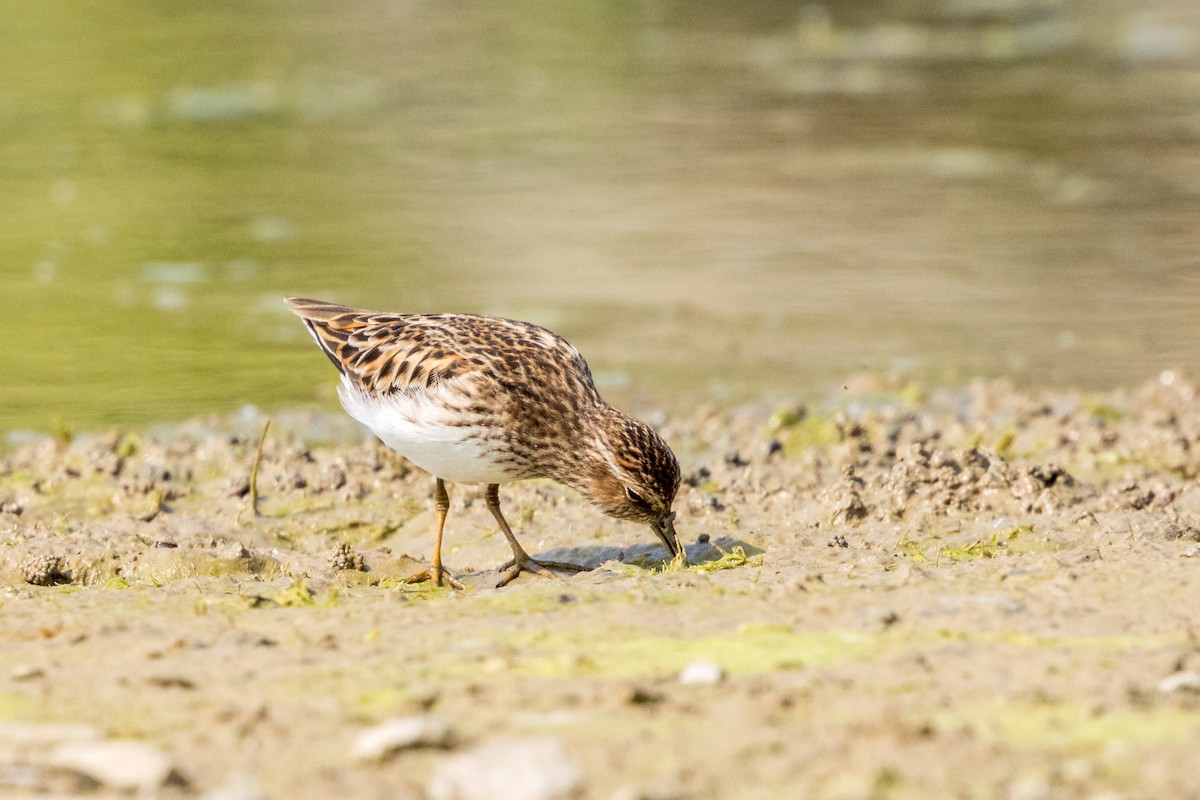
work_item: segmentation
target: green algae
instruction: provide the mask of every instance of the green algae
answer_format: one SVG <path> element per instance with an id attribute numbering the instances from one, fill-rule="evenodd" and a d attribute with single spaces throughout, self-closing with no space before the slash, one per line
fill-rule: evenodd
<path id="1" fill-rule="evenodd" d="M 1002 541 L 999 535 L 993 535 L 989 541 L 977 540 L 960 547 L 949 547 L 941 548 L 939 552 L 940 556 L 956 561 L 962 561 L 980 559 L 991 559 L 1006 554 L 1006 542 Z"/>
<path id="2" fill-rule="evenodd" d="M 126 581 L 126 585 L 143 585 L 160 586 L 179 580 L 205 578 L 244 577 L 254 577 L 272 580 L 283 573 L 283 565 L 271 556 L 249 551 L 231 556 L 217 555 L 204 550 L 179 548 L 165 549 L 151 548 L 139 554 L 136 564 L 124 567 L 121 576 L 110 573 L 92 575 L 86 584 L 109 583 L 116 577 Z"/>
<path id="3" fill-rule="evenodd" d="M 501 674 L 507 679 L 651 678 L 676 674 L 689 664 L 701 660 L 717 662 L 731 676 L 760 674 L 829 665 L 848 659 L 869 658 L 891 648 L 879 634 L 844 632 L 799 633 L 787 626 L 751 623 L 725 635 L 687 639 L 608 629 L 586 637 L 557 631 L 511 632 L 487 656 L 471 657 L 438 648 L 436 659 L 417 671 L 404 670 L 405 685 L 378 683 L 380 676 L 374 666 L 359 664 L 371 674 L 368 681 L 342 670 L 324 676 L 332 693 L 342 695 L 355 714 L 374 715 L 419 703 L 432 688 L 479 678 L 481 672 Z M 315 679 L 310 677 L 306 684 L 310 690 Z"/>
<path id="4" fill-rule="evenodd" d="M 1094 402 L 1083 406 L 1083 411 L 1088 414 L 1100 425 L 1105 426 L 1116 424 L 1124 420 L 1126 416 L 1126 413 L 1111 405 L 1101 402 Z"/>
<path id="5" fill-rule="evenodd" d="M 840 437 L 837 427 L 832 420 L 827 418 L 811 417 L 805 419 L 788 429 L 782 440 L 785 455 L 792 457 L 810 450 L 823 450 L 836 443 Z"/>
<path id="6" fill-rule="evenodd" d="M 286 588 L 282 591 L 263 598 L 283 607 L 310 606 L 318 604 L 316 592 L 309 588 L 303 579 L 297 578 Z"/>
<path id="7" fill-rule="evenodd" d="M 114 453 L 120 458 L 131 458 L 142 448 L 142 439 L 137 433 L 125 431 L 118 431 L 118 442 Z"/>
<path id="8" fill-rule="evenodd" d="M 1011 528 L 1004 532 L 995 534 L 988 540 L 977 540 L 963 547 L 941 549 L 941 555 L 954 560 L 988 559 L 1007 556 L 1037 553 L 1055 552 L 1060 548 L 1053 542 L 1043 537 L 1036 536 L 1034 525 L 1028 524 Z"/>
<path id="9" fill-rule="evenodd" d="M 778 410 L 771 419 L 771 427 L 776 430 L 786 429 L 794 426 L 808 418 L 808 412 L 807 407 L 803 406 L 793 408 Z"/>
<path id="10" fill-rule="evenodd" d="M 1009 427 L 1002 432 L 999 436 L 993 450 L 999 457 L 1006 460 L 1012 458 L 1013 454 L 1013 447 L 1016 440 L 1016 429 Z"/>
<path id="11" fill-rule="evenodd" d="M 939 728 L 966 728 L 983 739 L 1005 746 L 1033 750 L 1056 750 L 1082 753 L 1100 751 L 1113 742 L 1149 744 L 1195 738 L 1200 732 L 1200 723 L 1195 714 L 1184 709 L 1164 708 L 1100 712 L 1082 703 L 1063 703 L 996 702 L 960 707 L 934 715 L 933 721 Z"/>
<path id="12" fill-rule="evenodd" d="M 940 566 L 942 559 L 957 562 L 993 559 L 1001 557 L 1034 553 L 1054 552 L 1060 549 L 1052 542 L 1037 536 L 1033 525 L 1021 525 L 993 535 L 988 539 L 978 539 L 962 545 L 946 546 L 940 544 L 941 534 L 935 534 L 916 540 L 910 539 L 906 531 L 894 547 L 895 551 L 904 558 L 915 563 L 927 564 L 932 562 L 936 566 Z"/>
<path id="13" fill-rule="evenodd" d="M 805 407 L 777 412 L 771 422 L 770 427 L 773 435 L 777 437 L 783 446 L 785 455 L 792 457 L 812 449 L 822 450 L 837 442 L 841 437 L 836 423 L 830 417 L 810 415 Z"/>
<path id="14" fill-rule="evenodd" d="M 721 557 L 713 561 L 692 565 L 687 569 L 701 574 L 745 567 L 761 567 L 763 563 L 763 554 L 748 555 L 741 545 L 732 547 L 729 551 L 718 548 L 721 553 Z"/>
<path id="15" fill-rule="evenodd" d="M 1080 648 L 1110 651 L 1163 646 L 1161 638 L 1125 636 L 1093 637 L 1039 637 L 1016 633 L 986 634 L 946 631 L 898 636 L 883 632 L 855 631 L 797 631 L 788 626 L 771 624 L 744 624 L 730 634 L 690 639 L 617 631 L 598 632 L 587 638 L 566 633 L 539 632 L 505 640 L 517 651 L 507 668 L 512 674 L 533 677 L 599 676 L 604 677 L 641 677 L 674 673 L 698 659 L 716 662 L 730 675 L 748 675 L 830 665 L 849 660 L 880 658 L 899 649 L 918 650 L 948 639 L 979 646 L 1002 645 L 1045 648 L 1049 647 Z"/>
<path id="16" fill-rule="evenodd" d="M 350 699 L 349 705 L 353 714 L 366 719 L 373 719 L 383 714 L 391 712 L 398 708 L 403 708 L 419 701 L 420 697 L 412 691 L 407 689 L 389 687 L 370 690 L 358 693 Z"/>
<path id="17" fill-rule="evenodd" d="M 1015 632 L 983 633 L 972 631 L 940 630 L 933 636 L 937 639 L 984 645 L 994 644 L 1044 648 L 1087 649 L 1121 651 L 1135 649 L 1147 649 L 1183 643 L 1181 638 L 1162 636 L 1111 635 L 1103 636 L 1062 636 L 1058 637 L 1040 636 Z"/>
<path id="18" fill-rule="evenodd" d="M 478 595 L 472 594 L 470 603 L 462 612 L 468 616 L 488 616 L 495 614 L 516 615 L 534 613 L 546 613 L 560 609 L 565 603 L 578 604 L 596 600 L 594 592 L 580 592 L 567 586 L 550 584 L 542 586 L 529 587 L 522 591 L 496 591 Z M 615 595 L 605 595 L 605 599 L 612 600 Z"/>
<path id="19" fill-rule="evenodd" d="M 46 706 L 45 702 L 37 702 L 32 698 L 24 694 L 15 692 L 0 692 L 0 720 L 10 720 L 33 721 L 39 720 L 41 716 L 38 712 Z"/>
<path id="20" fill-rule="evenodd" d="M 902 388 L 896 394 L 896 398 L 900 404 L 913 408 L 924 406 L 928 402 L 929 394 L 929 389 L 925 384 L 919 381 L 910 380 L 906 382 Z"/>
<path id="21" fill-rule="evenodd" d="M 921 564 L 928 563 L 929 559 L 926 556 L 922 544 L 908 538 L 907 530 L 896 544 L 895 549 L 901 556 L 912 562 Z"/>
<path id="22" fill-rule="evenodd" d="M 698 659 L 716 662 L 732 677 L 827 667 L 850 661 L 880 662 L 902 652 L 920 652 L 950 640 L 981 648 L 1008 647 L 1066 647 L 1122 653 L 1132 648 L 1162 647 L 1163 639 L 1125 636 L 1099 637 L 1038 637 L 1014 633 L 926 632 L 798 631 L 787 625 L 764 622 L 739 625 L 735 630 L 719 635 L 691 638 L 656 635 L 624 628 L 597 628 L 586 634 L 573 630 L 512 630 L 479 639 L 465 650 L 423 640 L 406 641 L 405 648 L 426 651 L 416 660 L 380 654 L 315 675 L 309 672 L 303 679 L 304 691 L 340 697 L 351 717 L 370 720 L 400 709 L 426 708 L 442 693 L 480 680 L 486 674 L 490 682 L 581 680 L 613 680 L 670 677 Z M 1138 714 L 1114 715 L 1104 723 L 1063 712 L 1061 719 L 1048 712 L 1028 723 L 1031 732 L 1021 729 L 1023 704 L 1010 714 L 1000 703 L 983 707 L 979 715 L 984 734 L 998 744 L 1051 741 L 1055 725 L 1067 725 L 1067 740 L 1071 745 L 1120 737 L 1124 728 L 1137 724 Z M 951 709 L 934 721 L 938 728 L 964 727 L 977 721 L 973 708 Z M 1153 716 L 1149 723 L 1158 736 L 1176 736 L 1179 719 Z M 403 626 L 384 635 L 369 630 L 363 641 L 406 636 Z"/>
<path id="23" fill-rule="evenodd" d="M 731 634 L 689 639 L 614 631 L 585 638 L 564 634 L 538 634 L 516 644 L 519 651 L 532 653 L 531 657 L 515 659 L 511 669 L 515 674 L 542 677 L 560 677 L 585 675 L 611 677 L 641 677 L 675 673 L 696 660 L 716 661 L 730 675 L 764 673 L 830 664 L 853 658 L 866 658 L 878 654 L 888 647 L 877 634 L 856 632 L 798 632 L 786 626 L 764 625 L 744 625 Z"/>
<path id="24" fill-rule="evenodd" d="M 731 675 L 748 675 L 835 664 L 842 661 L 878 658 L 899 649 L 919 649 L 947 639 L 980 646 L 1003 645 L 1045 648 L 1049 647 L 1078 648 L 1112 651 L 1163 646 L 1162 638 L 1125 636 L 1091 637 L 1041 637 L 1015 633 L 988 634 L 943 631 L 902 636 L 865 631 L 837 631 L 799 632 L 788 626 L 771 624 L 744 624 L 730 634 L 690 639 L 611 630 L 588 637 L 542 632 L 507 639 L 517 652 L 508 668 L 515 675 L 544 677 L 589 676 L 634 677 L 670 674 L 697 660 L 715 661 Z"/>

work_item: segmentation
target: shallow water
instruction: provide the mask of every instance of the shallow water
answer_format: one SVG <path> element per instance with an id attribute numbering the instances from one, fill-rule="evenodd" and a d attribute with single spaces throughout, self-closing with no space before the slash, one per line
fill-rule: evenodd
<path id="1" fill-rule="evenodd" d="M 1187 2 L 1050 4 L 1033 0 L 755 5 L 644 2 L 480 3 L 359 2 L 352 5 L 30 4 L 6 11 L 0 62 L 0 324 L 0 429 L 135 423 L 240 407 L 331 404 L 332 371 L 282 304 L 284 294 L 310 295 L 390 310 L 466 310 L 520 317 L 549 325 L 581 347 L 611 398 L 623 404 L 693 405 L 703 398 L 819 397 L 859 370 L 892 371 L 935 383 L 1003 373 L 1026 383 L 1101 386 L 1139 381 L 1166 368 L 1200 373 L 1200 233 L 1200 12 Z"/>

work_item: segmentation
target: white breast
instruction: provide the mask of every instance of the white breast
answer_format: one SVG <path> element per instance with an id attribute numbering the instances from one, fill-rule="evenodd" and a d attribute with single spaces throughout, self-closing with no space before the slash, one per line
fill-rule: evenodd
<path id="1" fill-rule="evenodd" d="M 344 407 L 352 417 L 367 427 L 387 445 L 421 468 L 449 482 L 478 484 L 507 482 L 515 478 L 496 458 L 501 453 L 494 443 L 489 443 L 479 436 L 480 428 L 459 424 L 465 420 L 427 393 L 398 393 L 382 398 L 368 396 L 343 377 L 338 393 Z"/>

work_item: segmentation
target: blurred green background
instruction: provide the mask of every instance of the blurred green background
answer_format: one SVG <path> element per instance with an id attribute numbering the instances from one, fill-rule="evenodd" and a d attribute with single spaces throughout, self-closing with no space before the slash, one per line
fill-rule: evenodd
<path id="1" fill-rule="evenodd" d="M 332 370 L 281 302 L 290 293 L 397 311 L 475 311 L 545 323 L 581 347 L 613 401 L 691 407 L 706 400 L 820 396 L 859 370 L 899 373 L 935 383 L 1002 374 L 1024 383 L 1105 387 L 1200 365 L 1200 5 L 1190 0 L 846 0 L 821 4 L 732 0 L 290 1 L 4 3 L 0 33 L 0 430 L 102 427 L 256 406 L 331 405 Z"/>

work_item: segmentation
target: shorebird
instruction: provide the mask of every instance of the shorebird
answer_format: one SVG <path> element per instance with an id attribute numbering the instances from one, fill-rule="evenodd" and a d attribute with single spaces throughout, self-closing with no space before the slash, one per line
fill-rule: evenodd
<path id="1" fill-rule="evenodd" d="M 499 484 L 529 478 L 548 478 L 574 489 L 610 517 L 647 524 L 673 557 L 687 559 L 675 530 L 672 506 L 680 481 L 679 463 L 657 431 L 605 402 L 594 385 L 589 368 L 578 350 L 552 331 L 527 322 L 468 314 L 412 314 L 382 313 L 309 299 L 288 298 L 287 302 L 340 373 L 339 397 L 346 411 L 392 449 L 435 477 L 436 531 L 430 574 L 436 586 L 445 582 L 461 587 L 441 563 L 441 544 L 450 500 L 444 483 L 486 484 L 485 502 L 511 547 L 513 558 L 500 567 L 499 587 L 526 571 L 552 576 L 550 569 L 583 570 L 578 564 L 534 560 L 517 541 L 499 506 Z"/>

